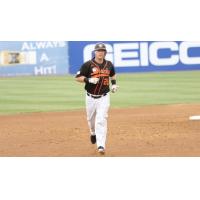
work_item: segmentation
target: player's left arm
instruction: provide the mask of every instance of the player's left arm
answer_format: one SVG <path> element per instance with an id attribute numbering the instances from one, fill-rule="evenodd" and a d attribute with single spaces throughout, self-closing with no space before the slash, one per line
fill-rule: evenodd
<path id="1" fill-rule="evenodd" d="M 110 78 L 112 86 L 111 87 L 111 92 L 114 93 L 116 92 L 119 86 L 117 85 L 116 76 L 115 69 L 112 63 L 110 63 L 111 65 Z"/>
<path id="2" fill-rule="evenodd" d="M 113 79 L 114 80 L 116 80 L 116 74 L 114 75 L 111 77 L 110 76 L 112 82 Z"/>
<path id="3" fill-rule="evenodd" d="M 111 87 L 111 92 L 114 93 L 116 92 L 119 87 L 116 82 L 116 75 L 114 75 L 110 77 L 112 86 Z"/>

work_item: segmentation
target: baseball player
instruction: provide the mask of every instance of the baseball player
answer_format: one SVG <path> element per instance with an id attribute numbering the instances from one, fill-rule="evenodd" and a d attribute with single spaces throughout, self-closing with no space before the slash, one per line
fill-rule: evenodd
<path id="1" fill-rule="evenodd" d="M 94 50 L 94 54 L 95 54 L 94 58 L 86 62 L 81 66 L 80 71 L 78 71 L 76 75 L 76 79 L 78 82 L 85 83 L 86 97 L 86 105 L 87 119 L 90 131 L 90 139 L 92 144 L 97 143 L 97 149 L 100 154 L 105 154 L 105 147 L 107 131 L 107 122 L 108 112 L 110 104 L 110 89 L 109 85 L 110 79 L 112 84 L 111 90 L 114 94 L 116 92 L 118 87 L 116 84 L 116 80 L 115 69 L 111 61 L 106 60 L 105 57 L 107 52 L 106 47 L 104 43 L 96 43 Z"/>

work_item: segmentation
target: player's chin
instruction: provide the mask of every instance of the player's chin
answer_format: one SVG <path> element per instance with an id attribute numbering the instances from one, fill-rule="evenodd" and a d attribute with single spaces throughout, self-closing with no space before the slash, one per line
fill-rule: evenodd
<path id="1" fill-rule="evenodd" d="M 100 56 L 99 59 L 104 59 L 104 56 Z"/>

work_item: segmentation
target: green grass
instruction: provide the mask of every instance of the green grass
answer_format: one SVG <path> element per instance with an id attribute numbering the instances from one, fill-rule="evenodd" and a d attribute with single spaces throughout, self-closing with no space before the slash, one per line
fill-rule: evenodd
<path id="1" fill-rule="evenodd" d="M 168 104 L 191 103 L 200 103 L 200 71 L 188 71 L 186 72 L 163 72 L 143 74 L 130 74 L 118 76 L 118 81 L 120 85 L 120 90 L 113 99 L 113 104 L 115 107 L 134 106 L 151 105 Z"/>
<path id="2" fill-rule="evenodd" d="M 61 76 L 59 77 L 28 77 L 6 78 L 0 78 L 0 114 L 9 114 L 31 112 L 60 111 L 79 109 L 84 108 L 85 104 L 84 99 L 85 99 L 85 95 L 82 84 L 75 82 L 73 76 Z M 200 71 L 189 71 L 185 72 L 173 72 L 151 73 L 123 74 L 118 74 L 118 83 L 120 87 L 117 93 L 111 95 L 111 105 L 116 108 L 125 107 L 130 107 L 148 105 L 168 104 L 191 103 L 200 103 Z"/>

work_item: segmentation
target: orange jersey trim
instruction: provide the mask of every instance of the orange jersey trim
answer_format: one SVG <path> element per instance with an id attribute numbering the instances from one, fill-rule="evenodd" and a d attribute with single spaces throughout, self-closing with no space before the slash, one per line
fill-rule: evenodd
<path id="1" fill-rule="evenodd" d="M 96 74 L 98 75 L 93 75 L 92 78 L 107 77 L 109 77 L 109 74 Z"/>

